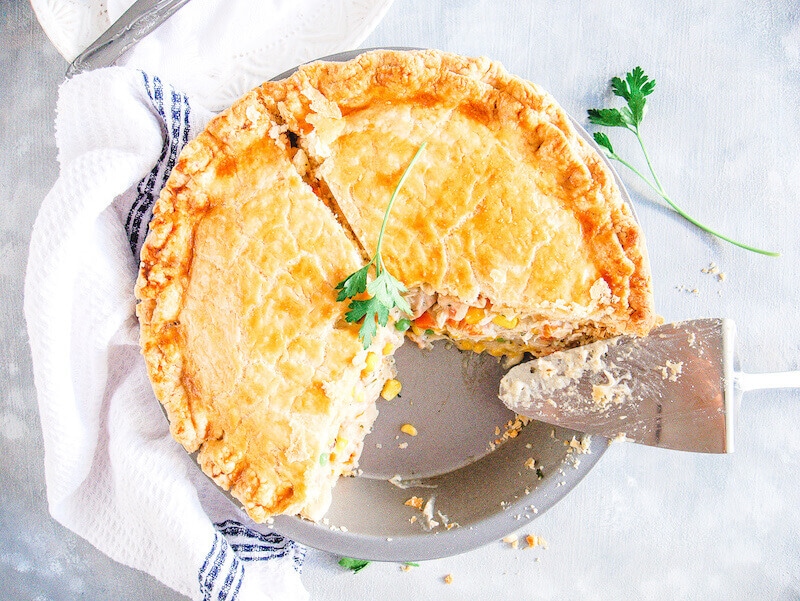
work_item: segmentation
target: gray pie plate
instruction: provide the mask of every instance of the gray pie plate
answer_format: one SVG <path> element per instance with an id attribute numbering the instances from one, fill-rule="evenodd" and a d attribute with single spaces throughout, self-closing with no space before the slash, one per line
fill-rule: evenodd
<path id="1" fill-rule="evenodd" d="M 460 351 L 442 340 L 426 351 L 406 342 L 395 355 L 403 393 L 392 401 L 378 400 L 379 415 L 370 434 L 366 437 L 358 476 L 341 478 L 333 492 L 333 502 L 325 518 L 316 524 L 296 517 L 276 516 L 273 529 L 305 545 L 340 555 L 363 559 L 400 562 L 441 558 L 462 553 L 508 536 L 563 499 L 594 466 L 607 448 L 607 440 L 534 421 L 515 429 L 516 416 L 498 400 L 499 383 L 505 371 L 498 359 L 487 355 Z M 350 60 L 365 50 L 328 56 L 321 60 Z M 626 203 L 630 206 L 630 199 L 614 168 L 609 164 Z M 573 120 L 576 130 L 604 157 L 590 136 Z M 418 435 L 410 436 L 399 430 L 404 423 L 415 426 Z M 407 504 L 412 497 L 421 508 Z M 275 78 L 287 77 L 294 69 Z"/>

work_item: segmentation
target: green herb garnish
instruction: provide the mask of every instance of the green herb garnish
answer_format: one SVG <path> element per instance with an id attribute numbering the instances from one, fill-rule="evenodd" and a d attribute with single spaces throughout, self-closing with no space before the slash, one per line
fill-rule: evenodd
<path id="1" fill-rule="evenodd" d="M 353 573 L 357 573 L 371 563 L 369 560 L 363 560 L 346 557 L 342 557 L 338 563 L 342 568 L 350 569 Z"/>
<path id="2" fill-rule="evenodd" d="M 600 132 L 594 133 L 594 139 L 604 150 L 607 156 L 625 166 L 640 178 L 666 202 L 678 214 L 702 230 L 719 238 L 746 250 L 769 256 L 779 256 L 780 253 L 760 249 L 736 241 L 707 227 L 689 215 L 669 198 L 655 172 L 641 135 L 640 126 L 646 111 L 646 98 L 654 91 L 656 82 L 645 74 L 642 68 L 638 66 L 627 73 L 624 80 L 618 77 L 611 78 L 612 93 L 626 101 L 627 106 L 622 108 L 588 109 L 589 123 L 609 127 L 622 127 L 634 133 L 641 148 L 650 173 L 652 177 L 652 181 L 629 163 L 616 154 L 607 135 Z"/>
<path id="3" fill-rule="evenodd" d="M 369 347 L 377 331 L 377 325 L 387 326 L 389 313 L 396 306 L 402 313 L 409 314 L 411 309 L 402 294 L 407 290 L 403 284 L 389 273 L 384 264 L 381 254 L 381 246 L 389 214 L 396 198 L 410 171 L 427 144 L 423 143 L 413 157 L 401 177 L 388 203 L 378 237 L 375 253 L 371 260 L 363 267 L 350 275 L 335 287 L 339 290 L 337 301 L 344 301 L 350 299 L 349 310 L 345 316 L 347 322 L 356 323 L 364 319 L 358 334 L 365 349 Z M 376 272 L 373 280 L 368 282 L 369 273 L 372 266 Z M 355 299 L 355 297 L 366 292 L 368 297 L 364 299 Z"/>

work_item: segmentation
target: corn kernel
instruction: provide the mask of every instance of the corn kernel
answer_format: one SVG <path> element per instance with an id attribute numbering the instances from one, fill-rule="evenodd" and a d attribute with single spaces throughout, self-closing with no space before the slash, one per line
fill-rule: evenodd
<path id="1" fill-rule="evenodd" d="M 369 351 L 365 359 L 365 367 L 361 374 L 367 375 L 375 370 L 378 365 L 379 358 L 375 352 Z"/>
<path id="2" fill-rule="evenodd" d="M 409 424 L 405 424 L 401 426 L 400 430 L 404 433 L 412 437 L 417 435 L 417 430 L 413 425 Z"/>
<path id="3" fill-rule="evenodd" d="M 510 319 L 503 315 L 496 315 L 492 320 L 493 323 L 503 328 L 508 329 L 512 329 L 516 327 L 519 321 L 518 317 L 514 317 Z"/>
<path id="4" fill-rule="evenodd" d="M 347 445 L 349 441 L 347 439 L 340 436 L 341 437 L 337 437 L 336 442 L 334 446 L 334 450 L 336 453 L 340 453 L 344 450 Z"/>
<path id="5" fill-rule="evenodd" d="M 381 397 L 388 401 L 394 399 L 400 392 L 402 388 L 402 385 L 400 381 L 395 379 L 390 379 L 385 382 L 381 393 Z"/>
<path id="6" fill-rule="evenodd" d="M 470 307 L 464 319 L 468 325 L 476 325 L 482 321 L 485 316 L 485 311 L 483 308 L 475 307 Z"/>
<path id="7" fill-rule="evenodd" d="M 385 355 L 390 355 L 395 350 L 395 346 L 390 342 L 387 342 L 383 348 L 382 350 L 382 354 Z"/>

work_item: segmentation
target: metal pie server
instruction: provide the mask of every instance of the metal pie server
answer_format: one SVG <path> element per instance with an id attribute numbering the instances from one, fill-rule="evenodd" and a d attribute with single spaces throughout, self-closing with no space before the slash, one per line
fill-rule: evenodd
<path id="1" fill-rule="evenodd" d="M 71 63 L 66 72 L 67 79 L 82 72 L 111 65 L 127 50 L 133 46 L 158 27 L 190 0 L 137 0 L 105 32 Z"/>
<path id="2" fill-rule="evenodd" d="M 743 392 L 756 389 L 800 387 L 800 371 L 777 373 L 749 374 L 740 371 L 735 349 L 735 323 L 727 319 L 701 319 L 662 325 L 643 338 L 624 336 L 557 353 L 513 367 L 501 380 L 500 397 L 511 410 L 534 419 L 592 434 L 629 440 L 647 445 L 694 452 L 723 453 L 733 452 L 735 421 Z"/>

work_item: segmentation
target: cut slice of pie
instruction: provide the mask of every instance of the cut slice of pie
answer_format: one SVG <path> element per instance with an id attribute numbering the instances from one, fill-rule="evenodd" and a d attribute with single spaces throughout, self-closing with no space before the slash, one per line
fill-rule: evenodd
<path id="1" fill-rule="evenodd" d="M 336 301 L 335 285 L 361 264 L 360 254 L 335 218 L 293 166 L 287 146 L 277 137 L 275 124 L 259 104 L 258 94 L 252 93 L 210 124 L 207 130 L 187 146 L 158 201 L 143 252 L 137 291 L 142 347 L 154 390 L 167 411 L 173 436 L 191 453 L 199 449 L 198 462 L 209 476 L 239 499 L 256 522 L 278 513 L 301 514 L 312 519 L 320 518 L 330 503 L 331 489 L 340 475 L 354 469 L 363 440 L 376 415 L 375 400 L 385 380 L 393 374 L 390 352 L 381 352 L 401 342 L 395 329 L 382 328 L 371 348 L 363 349 L 355 326 L 343 320 L 345 307 Z"/>
<path id="2" fill-rule="evenodd" d="M 386 268 L 408 286 L 414 321 L 408 334 L 420 344 L 445 336 L 464 349 L 518 357 L 527 351 L 537 355 L 622 333 L 645 334 L 655 323 L 649 270 L 640 232 L 601 158 L 575 132 L 566 116 L 548 94 L 485 59 L 470 59 L 435 51 L 375 51 L 347 63 L 313 63 L 282 82 L 267 83 L 242 98 L 186 147 L 158 202 L 143 251 L 137 293 L 143 352 L 156 395 L 166 408 L 174 437 L 197 456 L 204 471 L 242 502 L 254 521 L 283 513 L 317 519 L 326 512 L 337 477 L 355 470 L 364 439 L 376 415 L 375 400 L 394 371 L 392 354 L 403 338 L 391 324 L 403 316 L 394 313 L 367 350 L 358 338 L 358 326 L 343 319 L 348 306 L 336 301 L 335 285 L 371 258 L 387 202 L 414 153 L 425 140 L 427 145 L 395 203 L 382 247 Z"/>

